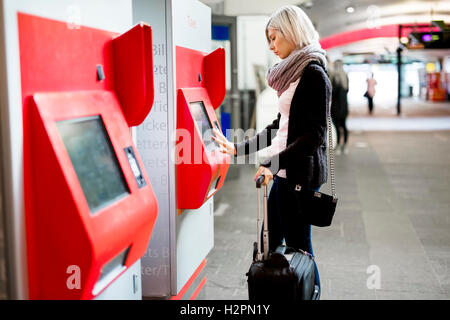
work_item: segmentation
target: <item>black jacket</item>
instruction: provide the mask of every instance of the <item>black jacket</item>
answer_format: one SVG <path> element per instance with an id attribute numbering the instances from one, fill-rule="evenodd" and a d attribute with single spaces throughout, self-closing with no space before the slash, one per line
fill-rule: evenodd
<path id="1" fill-rule="evenodd" d="M 346 119 L 349 113 L 348 106 L 348 102 L 347 98 L 348 88 L 346 89 L 334 79 L 333 78 L 332 85 L 332 94 L 331 111 L 331 115 L 333 120 L 337 120 Z"/>
<path id="2" fill-rule="evenodd" d="M 324 68 L 317 63 L 313 62 L 306 67 L 292 99 L 289 117 L 287 144 L 286 149 L 271 158 L 268 162 L 261 164 L 271 170 L 274 175 L 281 169 L 286 169 L 287 180 L 294 185 L 298 184 L 315 189 L 327 181 L 327 152 L 326 148 L 327 130 L 327 121 L 331 92 L 330 81 Z M 235 145 L 237 152 L 237 156 L 257 151 L 270 145 L 279 126 L 281 114 L 278 112 L 278 117 L 262 131 L 250 139 Z"/>

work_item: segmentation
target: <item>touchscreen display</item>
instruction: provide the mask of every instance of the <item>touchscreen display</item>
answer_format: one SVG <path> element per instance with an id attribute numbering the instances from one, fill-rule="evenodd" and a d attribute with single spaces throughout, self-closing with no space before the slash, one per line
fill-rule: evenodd
<path id="1" fill-rule="evenodd" d="M 212 126 L 208 116 L 203 102 L 190 102 L 191 111 L 193 115 L 198 128 L 200 130 L 203 141 L 208 152 L 218 148 L 220 146 L 216 142 L 212 140 Z"/>
<path id="2" fill-rule="evenodd" d="M 129 193 L 129 190 L 103 122 L 100 116 L 61 121 L 57 122 L 57 127 L 63 141 L 72 163 L 90 209 L 92 214 L 93 213 L 113 203 L 124 196 Z"/>

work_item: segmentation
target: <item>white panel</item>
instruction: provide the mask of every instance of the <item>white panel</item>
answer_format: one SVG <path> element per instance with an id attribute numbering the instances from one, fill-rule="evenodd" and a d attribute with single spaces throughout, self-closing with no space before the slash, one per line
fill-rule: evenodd
<path id="1" fill-rule="evenodd" d="M 1 105 L 1 114 L 2 144 L 6 150 L 2 156 L 4 169 L 5 205 L 7 212 L 7 220 L 9 251 L 9 270 L 12 270 L 12 299 L 26 299 L 28 295 L 27 288 L 26 255 L 23 202 L 22 131 L 22 118 L 19 49 L 17 23 L 17 12 L 21 12 L 74 23 L 121 33 L 131 27 L 132 18 L 131 5 L 131 0 L 61 0 L 57 1 L 51 0 L 1 0 L 3 19 L 0 26 L 4 37 L 0 48 L 2 61 L 0 61 Z"/>
<path id="2" fill-rule="evenodd" d="M 256 15 L 260 14 L 264 15 L 271 14 L 281 7 L 285 5 L 293 4 L 296 5 L 300 4 L 304 1 L 300 0 L 242 0 L 226 0 L 224 3 L 225 15 L 229 15 L 233 16 L 240 15 Z"/>
<path id="3" fill-rule="evenodd" d="M 173 14 L 174 42 L 176 46 L 180 46 L 196 50 L 207 52 L 211 52 L 211 9 L 207 6 L 195 0 L 173 0 Z"/>
<path id="4" fill-rule="evenodd" d="M 94 300 L 142 300 L 141 273 L 141 264 L 139 260 L 135 263 L 117 279 L 111 284 L 101 293 Z"/>
<path id="5" fill-rule="evenodd" d="M 206 257 L 214 245 L 214 218 L 213 220 L 214 205 L 213 196 L 200 208 L 195 210 L 184 210 L 177 218 L 177 237 L 176 241 L 177 251 L 177 292 L 179 292 L 189 279 L 197 268 Z"/>

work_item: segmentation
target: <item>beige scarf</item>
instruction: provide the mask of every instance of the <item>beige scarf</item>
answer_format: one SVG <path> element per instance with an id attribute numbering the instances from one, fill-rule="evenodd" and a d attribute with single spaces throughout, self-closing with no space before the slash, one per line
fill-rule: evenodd
<path id="1" fill-rule="evenodd" d="M 325 69 L 327 64 L 326 59 L 326 52 L 321 47 L 319 43 L 313 43 L 315 44 L 310 44 L 302 48 L 297 48 L 292 51 L 289 56 L 269 69 L 267 76 L 269 86 L 277 91 L 278 97 L 286 90 L 287 90 L 290 84 L 301 78 L 305 67 L 312 61 L 316 61 L 323 65 Z"/>

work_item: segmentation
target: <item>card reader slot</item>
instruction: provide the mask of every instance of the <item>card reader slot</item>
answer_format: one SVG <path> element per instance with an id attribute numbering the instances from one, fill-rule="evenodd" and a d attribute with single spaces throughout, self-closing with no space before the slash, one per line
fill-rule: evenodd
<path id="1" fill-rule="evenodd" d="M 126 269 L 125 265 L 128 255 L 129 251 L 131 247 L 129 247 L 123 251 L 103 266 L 101 270 L 100 276 L 98 280 L 93 289 L 92 293 L 94 296 L 101 292 L 104 288 L 110 284 L 112 280 L 116 278 L 122 271 Z"/>

